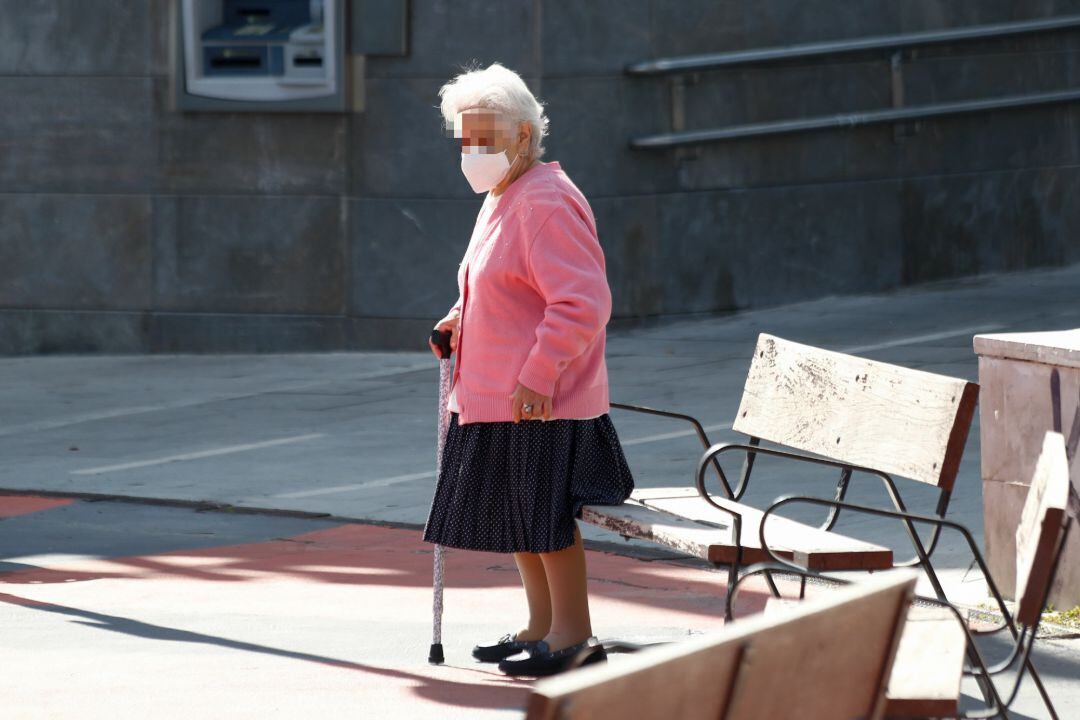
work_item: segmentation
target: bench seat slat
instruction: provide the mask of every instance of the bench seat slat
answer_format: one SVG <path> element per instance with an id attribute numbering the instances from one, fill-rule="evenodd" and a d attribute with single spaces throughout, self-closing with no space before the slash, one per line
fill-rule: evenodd
<path id="1" fill-rule="evenodd" d="M 651 540 L 721 565 L 735 562 L 737 548 L 733 538 L 732 517 L 701 499 L 694 488 L 677 487 L 673 488 L 641 488 L 635 490 L 628 501 L 619 506 L 585 506 L 583 520 L 623 535 Z M 887 569 L 892 567 L 892 552 L 887 548 L 772 515 L 768 521 L 767 538 L 777 554 L 814 570 L 852 570 Z M 763 512 L 737 502 L 715 498 L 717 503 L 738 513 L 742 518 L 742 562 L 746 564 L 768 560 L 768 556 L 760 546 L 758 532 Z"/>
<path id="2" fill-rule="evenodd" d="M 686 519 L 648 509 L 636 503 L 629 501 L 618 506 L 602 505 L 584 505 L 581 518 L 586 522 L 625 536 L 649 540 L 681 552 L 714 562 L 712 548 L 728 543 L 730 539 L 720 539 L 717 530 L 698 525 Z"/>
<path id="3" fill-rule="evenodd" d="M 886 717 L 894 718 L 953 717 L 958 713 L 966 643 L 966 635 L 954 616 L 945 609 L 912 606 L 909 611 L 887 687 Z"/>

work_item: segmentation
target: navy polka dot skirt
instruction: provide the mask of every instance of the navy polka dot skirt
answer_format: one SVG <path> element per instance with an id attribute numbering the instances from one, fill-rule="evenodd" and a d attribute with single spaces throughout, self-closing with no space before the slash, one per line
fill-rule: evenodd
<path id="1" fill-rule="evenodd" d="M 596 418 L 485 422 L 458 424 L 458 413 L 451 411 L 435 493 L 424 532 L 424 540 L 448 547 L 501 553 L 558 551 L 574 544 L 574 518 L 580 518 L 582 506 L 590 504 L 619 504 L 628 498 L 635 485 L 610 416 L 606 413 Z"/>

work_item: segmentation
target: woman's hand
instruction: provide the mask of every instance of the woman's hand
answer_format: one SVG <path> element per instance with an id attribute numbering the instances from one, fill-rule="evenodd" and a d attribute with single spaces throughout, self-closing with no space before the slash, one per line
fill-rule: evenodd
<path id="1" fill-rule="evenodd" d="M 451 353 L 455 351 L 457 347 L 457 343 L 460 318 L 460 310 L 453 310 L 435 325 L 434 329 L 441 331 L 451 331 L 450 341 Z M 438 346 L 428 337 L 429 346 L 437 359 L 442 359 Z"/>
<path id="2" fill-rule="evenodd" d="M 523 419 L 533 419 L 550 420 L 551 406 L 551 397 L 539 394 L 519 382 L 512 396 L 512 407 L 513 421 L 516 423 Z M 523 410 L 523 405 L 531 405 L 531 413 Z"/>

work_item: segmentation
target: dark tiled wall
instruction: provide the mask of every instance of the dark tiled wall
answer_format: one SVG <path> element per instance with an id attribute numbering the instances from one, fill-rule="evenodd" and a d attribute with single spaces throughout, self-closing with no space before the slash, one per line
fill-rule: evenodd
<path id="1" fill-rule="evenodd" d="M 893 3 L 865 0 L 591 0 L 587 3 L 546 0 L 412 0 L 409 56 L 368 58 L 363 114 L 181 114 L 169 110 L 169 0 L 21 0 L 0 5 L 0 353 L 270 351 L 358 348 L 422 349 L 426 332 L 456 298 L 455 273 L 480 202 L 459 173 L 456 148 L 441 133 L 436 90 L 468 61 L 500 61 L 522 73 L 549 110 L 548 160 L 558 160 L 591 200 L 597 218 L 618 319 L 754 307 L 834 294 L 881 290 L 938 278 L 1080 261 L 1078 219 L 1080 104 L 922 122 L 900 135 L 885 126 L 711 145 L 679 152 L 630 151 L 629 137 L 667 131 L 672 125 L 670 80 L 627 78 L 624 65 L 649 58 L 1079 13 L 1080 0 L 909 0 Z M 692 128 L 886 107 L 891 103 L 888 57 L 868 54 L 800 64 L 715 71 L 689 78 L 685 122 Z M 1070 32 L 911 51 L 904 55 L 904 91 L 910 104 L 1079 86 L 1080 33 Z"/>

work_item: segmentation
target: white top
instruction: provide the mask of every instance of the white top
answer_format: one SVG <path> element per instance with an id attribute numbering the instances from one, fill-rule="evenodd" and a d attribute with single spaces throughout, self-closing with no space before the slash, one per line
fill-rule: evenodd
<path id="1" fill-rule="evenodd" d="M 979 355 L 1021 360 L 1052 365 L 1080 368 L 1080 328 L 1071 330 L 1038 332 L 976 335 L 974 339 L 974 350 Z"/>

